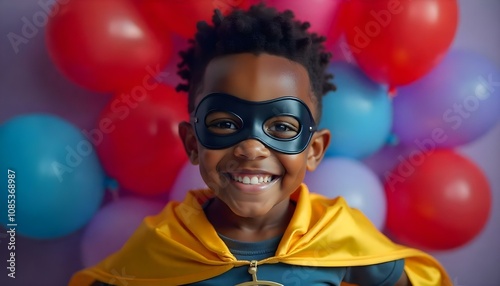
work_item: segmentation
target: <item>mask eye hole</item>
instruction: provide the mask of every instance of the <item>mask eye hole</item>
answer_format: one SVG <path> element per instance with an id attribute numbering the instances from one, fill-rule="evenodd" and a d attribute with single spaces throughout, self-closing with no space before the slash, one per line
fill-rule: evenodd
<path id="1" fill-rule="evenodd" d="M 264 124 L 264 129 L 265 133 L 271 137 L 278 139 L 292 139 L 298 135 L 301 129 L 301 125 L 299 121 L 295 117 L 291 116 L 276 116 L 267 120 Z"/>
<path id="2" fill-rule="evenodd" d="M 208 130 L 212 133 L 216 135 L 227 135 L 235 133 L 240 130 L 242 126 L 242 122 L 240 118 L 231 113 L 219 111 L 213 111 L 208 114 L 205 118 L 205 124 Z"/>

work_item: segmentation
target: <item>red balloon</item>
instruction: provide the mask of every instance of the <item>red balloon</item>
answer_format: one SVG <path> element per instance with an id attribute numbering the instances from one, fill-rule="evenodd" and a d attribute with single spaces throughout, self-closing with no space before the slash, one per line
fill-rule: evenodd
<path id="1" fill-rule="evenodd" d="M 343 9 L 346 2 L 345 0 L 319 0 L 301 1 L 279 0 L 267 0 L 266 3 L 270 6 L 274 7 L 281 11 L 288 9 L 293 11 L 297 19 L 301 21 L 308 21 L 311 25 L 310 31 L 314 32 L 327 37 L 327 46 L 331 46 L 338 38 L 343 30 L 343 22 L 341 16 L 344 16 Z"/>
<path id="2" fill-rule="evenodd" d="M 139 83 L 153 71 L 161 70 L 171 55 L 171 47 L 169 33 L 154 26 L 137 6 L 130 0 L 72 0 L 61 6 L 59 12 L 52 16 L 48 23 L 46 31 L 46 42 L 50 56 L 55 64 L 62 73 L 77 84 L 94 91 L 105 92 L 115 92 L 132 87 Z"/>
<path id="3" fill-rule="evenodd" d="M 107 173 L 118 181 L 122 187 L 134 193 L 149 196 L 166 194 L 175 180 L 179 171 L 187 160 L 183 145 L 178 135 L 178 124 L 189 119 L 187 111 L 187 95 L 176 92 L 173 88 L 164 85 L 160 85 L 148 91 L 146 86 L 132 89 L 130 93 L 123 93 L 115 95 L 112 101 L 105 108 L 99 119 L 99 131 L 94 130 L 90 135 L 97 148 L 98 155 Z M 102 136 L 97 136 L 98 131 Z"/>
<path id="4" fill-rule="evenodd" d="M 394 238 L 402 243 L 425 249 L 444 250 L 455 248 L 463 245 L 473 239 L 482 230 L 488 219 L 491 207 L 491 193 L 487 179 L 479 168 L 467 159 L 449 150 L 441 150 L 430 153 L 423 153 L 419 151 L 414 151 L 395 168 L 386 178 L 385 188 L 387 197 L 388 210 L 386 224 L 387 229 Z"/>
<path id="5" fill-rule="evenodd" d="M 442 58 L 446 53 L 454 38 L 458 22 L 458 9 L 456 0 L 350 0 L 346 6 L 345 13 L 349 15 L 346 19 L 346 36 L 348 44 L 359 65 L 369 77 L 380 83 L 385 83 L 391 86 L 402 85 L 415 81 L 431 70 Z"/>
<path id="6" fill-rule="evenodd" d="M 219 9 L 223 15 L 227 15 L 231 11 L 236 8 L 247 9 L 251 4 L 255 2 L 254 0 L 136 0 L 141 7 L 146 11 L 148 15 L 160 25 L 167 28 L 173 32 L 177 33 L 186 38 L 193 38 L 196 32 L 196 25 L 198 21 L 205 21 L 210 23 L 215 9 Z"/>

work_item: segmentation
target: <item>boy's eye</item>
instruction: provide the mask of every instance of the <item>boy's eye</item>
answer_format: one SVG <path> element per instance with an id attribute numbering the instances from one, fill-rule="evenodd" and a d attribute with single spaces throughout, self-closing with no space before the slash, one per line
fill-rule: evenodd
<path id="1" fill-rule="evenodd" d="M 209 131 L 215 134 L 220 135 L 224 135 L 231 134 L 238 131 L 241 125 L 238 119 L 233 116 L 223 112 L 215 112 L 210 114 L 206 118 L 206 125 Z"/>
<path id="2" fill-rule="evenodd" d="M 237 128 L 235 124 L 229 121 L 221 121 L 219 122 L 213 123 L 212 126 L 217 128 L 224 129 L 235 129 Z"/>
<path id="3" fill-rule="evenodd" d="M 208 129 L 213 132 L 215 133 L 226 132 L 224 133 L 229 133 L 233 132 L 238 129 L 237 125 L 233 122 L 228 120 L 218 120 L 207 125 Z"/>
<path id="4" fill-rule="evenodd" d="M 300 127 L 299 122 L 295 118 L 287 116 L 281 116 L 283 117 L 278 117 L 270 119 L 265 124 L 265 128 L 266 132 L 269 136 L 281 139 L 289 139 L 294 137 L 299 134 Z"/>

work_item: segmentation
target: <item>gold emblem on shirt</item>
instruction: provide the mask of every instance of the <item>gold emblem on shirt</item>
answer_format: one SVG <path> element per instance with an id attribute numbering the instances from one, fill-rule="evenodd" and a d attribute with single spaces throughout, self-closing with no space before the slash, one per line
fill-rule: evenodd
<path id="1" fill-rule="evenodd" d="M 234 286 L 283 286 L 285 285 L 272 281 L 258 280 L 257 275 L 257 262 L 256 260 L 252 260 L 249 267 L 248 271 L 252 276 L 252 281 L 241 283 Z"/>

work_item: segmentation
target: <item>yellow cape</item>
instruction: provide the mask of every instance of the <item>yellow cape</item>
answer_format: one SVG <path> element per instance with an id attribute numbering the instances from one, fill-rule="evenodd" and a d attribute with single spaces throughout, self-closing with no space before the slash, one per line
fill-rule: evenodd
<path id="1" fill-rule="evenodd" d="M 170 202 L 158 215 L 147 217 L 122 249 L 95 266 L 78 272 L 71 279 L 69 286 L 87 286 L 96 280 L 115 285 L 142 286 L 179 285 L 196 282 L 217 276 L 237 266 L 249 265 L 250 261 L 239 261 L 230 252 L 204 214 L 202 206 L 213 194 L 210 190 L 190 191 L 182 203 Z M 296 209 L 274 256 L 257 262 L 258 264 L 271 263 L 283 263 L 302 266 L 329 267 L 358 266 L 385 262 L 405 258 L 405 272 L 414 286 L 453 285 L 442 266 L 431 256 L 418 250 L 395 244 L 378 231 L 360 211 L 349 208 L 343 198 L 328 199 L 320 195 L 310 193 L 304 184 L 291 196 L 296 202 Z"/>

